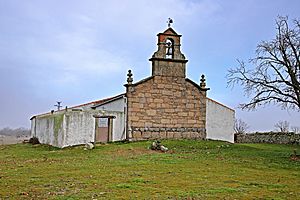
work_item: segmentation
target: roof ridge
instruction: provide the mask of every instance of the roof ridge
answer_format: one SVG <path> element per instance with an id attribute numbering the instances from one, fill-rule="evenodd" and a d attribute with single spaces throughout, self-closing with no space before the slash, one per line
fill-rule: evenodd
<path id="1" fill-rule="evenodd" d="M 234 109 L 227 106 L 215 100 L 208 97 L 206 97 L 207 99 L 212 101 L 222 106 L 231 110 L 235 112 L 235 110 Z"/>
<path id="2" fill-rule="evenodd" d="M 125 93 L 121 93 L 121 94 L 110 97 L 109 97 L 102 99 L 96 100 L 89 102 L 73 106 L 67 108 L 70 109 L 76 108 L 80 107 L 85 106 L 92 104 L 98 104 L 103 103 L 107 101 L 109 101 L 120 96 L 125 95 Z M 39 116 L 43 116 L 51 113 L 52 112 L 48 112 L 40 114 L 39 114 L 32 117 L 31 116 L 31 120 L 33 117 Z M 58 111 L 61 111 L 66 110 L 64 109 L 60 110 Z M 59 112 L 57 111 L 56 111 L 54 112 Z"/>

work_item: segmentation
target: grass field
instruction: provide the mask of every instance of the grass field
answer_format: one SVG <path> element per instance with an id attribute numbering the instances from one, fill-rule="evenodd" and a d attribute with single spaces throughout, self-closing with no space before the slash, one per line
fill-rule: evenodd
<path id="1" fill-rule="evenodd" d="M 128 143 L 115 143 L 104 145 L 98 145 L 92 150 L 83 150 L 82 146 L 60 149 L 44 145 L 17 144 L 17 145 L 0 146 L 0 199 L 300 199 L 300 161 L 291 160 L 290 156 L 295 148 L 299 154 L 300 146 L 261 144 L 232 144 L 215 141 L 196 141 L 188 140 L 176 141 L 169 140 L 161 142 L 171 150 L 166 153 L 157 152 L 148 149 L 151 141 Z"/>

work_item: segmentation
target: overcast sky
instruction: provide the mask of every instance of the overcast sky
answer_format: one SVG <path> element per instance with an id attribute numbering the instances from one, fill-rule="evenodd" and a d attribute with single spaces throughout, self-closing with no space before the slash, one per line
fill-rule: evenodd
<path id="1" fill-rule="evenodd" d="M 135 82 L 151 75 L 151 64 L 148 60 L 156 50 L 157 33 L 164 31 L 167 27 L 166 21 L 169 16 L 174 20 L 173 28 L 182 36 L 182 51 L 188 60 L 187 67 L 187 76 L 198 84 L 202 72 L 207 76 L 207 86 L 211 88 L 208 96 L 236 110 L 236 117 L 241 118 L 249 124 L 252 130 L 272 130 L 276 122 L 280 120 L 288 120 L 293 126 L 300 126 L 300 112 L 283 111 L 273 106 L 260 109 L 254 112 L 247 112 L 237 109 L 238 104 L 246 101 L 241 88 L 228 89 L 225 76 L 228 69 L 237 66 L 236 58 L 246 60 L 254 56 L 255 47 L 260 41 L 273 39 L 275 32 L 275 20 L 278 15 L 288 15 L 290 19 L 299 18 L 300 0 L 153 0 L 106 0 L 0 0 L 0 128 L 7 127 L 30 127 L 30 116 L 52 110 L 56 101 L 62 101 L 63 106 L 71 106 L 123 93 L 127 70 L 132 68 Z"/>

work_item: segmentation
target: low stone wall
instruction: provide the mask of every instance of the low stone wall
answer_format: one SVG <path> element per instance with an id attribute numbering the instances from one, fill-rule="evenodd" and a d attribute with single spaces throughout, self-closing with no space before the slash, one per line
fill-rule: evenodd
<path id="1" fill-rule="evenodd" d="M 264 143 L 283 144 L 296 144 L 300 145 L 300 134 L 290 133 L 285 133 L 271 132 L 267 132 L 265 133 L 261 133 L 241 134 L 235 134 L 235 142 L 238 143 Z"/>
<path id="2" fill-rule="evenodd" d="M 134 141 L 142 140 L 157 139 L 204 139 L 206 138 L 205 129 L 203 128 L 132 128 L 131 133 L 133 142 Z"/>

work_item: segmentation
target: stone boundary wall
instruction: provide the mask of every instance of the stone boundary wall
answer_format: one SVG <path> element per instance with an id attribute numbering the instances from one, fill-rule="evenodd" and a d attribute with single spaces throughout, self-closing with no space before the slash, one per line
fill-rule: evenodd
<path id="1" fill-rule="evenodd" d="M 235 142 L 238 143 L 264 143 L 283 144 L 296 144 L 300 145 L 300 134 L 290 133 L 271 132 L 261 133 L 257 132 L 259 133 L 241 134 L 235 134 Z"/>
<path id="2" fill-rule="evenodd" d="M 153 139 L 200 139 L 205 139 L 206 137 L 205 129 L 203 128 L 132 128 L 131 132 L 132 134 L 132 141 L 146 140 Z"/>

